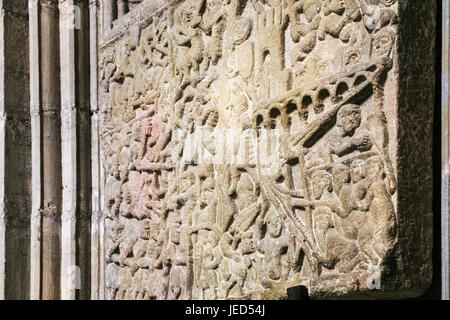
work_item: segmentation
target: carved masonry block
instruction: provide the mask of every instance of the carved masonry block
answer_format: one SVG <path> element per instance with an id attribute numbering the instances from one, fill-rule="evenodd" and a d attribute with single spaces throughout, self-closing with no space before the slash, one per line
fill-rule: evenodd
<path id="1" fill-rule="evenodd" d="M 135 8 L 137 17 L 105 41 L 100 50 L 100 97 L 103 117 L 101 143 L 105 173 L 106 283 L 109 299 L 285 299 L 287 288 L 302 285 L 307 287 L 311 298 L 402 298 L 420 295 L 431 282 L 432 196 L 431 163 L 434 74 L 434 2 L 405 0 L 177 0 L 160 11 L 155 9 L 171 1 L 144 2 Z"/>

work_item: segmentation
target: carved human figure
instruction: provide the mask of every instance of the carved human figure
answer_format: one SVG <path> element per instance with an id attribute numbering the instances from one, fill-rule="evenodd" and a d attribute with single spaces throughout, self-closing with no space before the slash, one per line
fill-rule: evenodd
<path id="1" fill-rule="evenodd" d="M 323 170 L 315 171 L 311 178 L 312 196 L 315 201 L 320 201 L 317 206 L 316 204 L 312 213 L 313 231 L 315 242 L 317 246 L 319 259 L 320 259 L 322 263 L 331 267 L 336 262 L 331 259 L 327 259 L 326 250 L 326 238 L 328 230 L 333 227 L 332 210 L 326 205 L 328 200 L 332 197 L 332 186 L 331 175 L 327 172 Z"/>
<path id="2" fill-rule="evenodd" d="M 318 36 L 319 40 L 325 40 L 326 34 L 329 34 L 334 37 L 338 38 L 343 28 L 348 24 L 353 21 L 358 21 L 362 15 L 361 10 L 359 4 L 356 0 L 325 0 L 323 3 L 323 12 L 325 16 L 321 21 L 318 32 Z"/>
<path id="3" fill-rule="evenodd" d="M 386 26 L 392 25 L 398 23 L 398 17 L 395 11 L 391 7 L 397 0 L 362 0 L 361 5 L 364 16 L 363 21 L 366 28 L 369 33 L 375 33 L 377 32 Z"/>
<path id="4" fill-rule="evenodd" d="M 125 217 L 129 217 L 133 216 L 134 209 L 135 205 L 132 200 L 132 197 L 128 182 L 122 184 L 122 192 L 123 200 L 120 207 L 120 215 Z"/>
<path id="5" fill-rule="evenodd" d="M 385 28 L 373 36 L 372 51 L 372 56 L 375 57 L 388 57 L 391 53 L 392 49 L 394 45 L 395 38 L 394 34 L 395 34 L 393 30 L 389 28 Z"/>
<path id="6" fill-rule="evenodd" d="M 342 228 L 343 221 L 338 218 L 333 211 L 341 212 L 342 208 L 336 209 L 336 199 L 333 195 L 332 175 L 324 170 L 319 170 L 314 172 L 311 178 L 312 192 L 315 203 L 313 213 L 313 232 L 318 251 L 316 255 L 319 264 L 329 269 L 333 269 L 340 260 L 349 261 L 356 257 L 358 250 L 355 244 L 350 240 L 344 237 L 346 236 L 337 230 Z"/>
<path id="7" fill-rule="evenodd" d="M 331 149 L 331 153 L 341 157 L 352 152 L 357 151 L 362 152 L 370 150 L 372 147 L 372 143 L 370 135 L 368 131 L 360 127 L 361 123 L 361 113 L 360 106 L 351 104 L 347 104 L 340 109 L 337 114 L 337 127 L 339 131 L 337 139 L 334 142 Z"/>
<path id="8" fill-rule="evenodd" d="M 251 179 L 248 174 L 242 174 L 237 185 L 237 197 L 236 201 L 237 209 L 233 222 L 229 229 L 230 234 L 236 236 L 240 236 L 248 230 L 254 221 L 261 211 L 262 202 L 259 199 L 259 189 Z"/>
<path id="9" fill-rule="evenodd" d="M 185 87 L 187 85 L 194 85 L 198 83 L 199 79 L 199 66 L 203 59 L 204 46 L 204 42 L 202 38 L 201 30 L 197 28 L 201 22 L 202 17 L 200 12 L 204 6 L 205 0 L 198 1 L 194 0 L 188 0 L 180 6 L 180 7 L 175 13 L 175 21 L 177 21 L 173 28 L 173 36 L 177 46 L 175 49 L 175 65 L 177 76 L 180 80 L 181 87 Z"/>
<path id="10" fill-rule="evenodd" d="M 293 62 L 298 61 L 303 61 L 310 52 L 315 48 L 317 39 L 317 33 L 321 20 L 321 15 L 320 15 L 322 4 L 320 0 L 302 0 L 300 1 L 290 0 L 289 5 L 290 17 L 291 21 L 290 32 L 292 40 L 296 43 L 298 43 L 295 47 L 292 58 Z M 301 11 L 306 20 L 305 22 L 301 22 L 297 13 Z"/>
<path id="11" fill-rule="evenodd" d="M 218 283 L 217 270 L 219 266 L 222 259 L 219 247 L 217 246 L 218 240 L 218 236 L 213 232 L 209 232 L 208 237 L 206 240 L 206 243 L 202 243 L 202 251 L 201 261 L 198 261 L 200 270 L 199 283 L 198 281 L 197 285 L 200 289 L 201 299 L 213 300 L 217 298 Z"/>
<path id="12" fill-rule="evenodd" d="M 383 259 L 388 251 L 392 249 L 395 243 L 397 234 L 397 224 L 395 211 L 390 194 L 387 189 L 385 178 L 384 166 L 383 161 L 378 158 L 373 158 L 368 160 L 365 169 L 366 177 L 368 181 L 368 197 L 370 200 L 370 205 L 368 213 L 368 224 L 369 230 L 372 236 L 372 245 L 379 258 Z"/>
<path id="13" fill-rule="evenodd" d="M 264 287 L 269 288 L 273 282 L 281 279 L 286 271 L 282 269 L 282 256 L 287 253 L 290 242 L 286 232 L 283 229 L 282 222 L 278 215 L 278 213 L 274 210 L 269 209 L 269 211 L 266 215 L 265 219 L 266 233 L 265 237 L 260 241 L 259 250 L 264 256 L 262 260 L 262 268 L 260 271 L 263 276 L 262 283 Z"/>
<path id="14" fill-rule="evenodd" d="M 362 252 L 371 263 L 376 265 L 378 261 L 378 258 L 374 251 L 372 244 L 372 237 L 370 229 L 369 231 L 368 218 L 368 211 L 372 201 L 368 195 L 369 182 L 366 178 L 366 161 L 357 159 L 353 161 L 350 167 L 352 193 L 351 197 L 353 202 L 354 210 L 352 213 L 353 219 L 357 227 L 358 231 L 357 239 Z"/>

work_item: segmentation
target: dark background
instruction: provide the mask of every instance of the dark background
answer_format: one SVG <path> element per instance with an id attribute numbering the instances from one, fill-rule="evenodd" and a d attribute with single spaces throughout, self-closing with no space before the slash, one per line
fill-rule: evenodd
<path id="1" fill-rule="evenodd" d="M 441 100 L 442 79 L 441 81 L 442 71 L 442 0 L 435 0 L 437 4 L 436 37 L 436 50 L 435 59 L 436 63 L 435 104 L 433 138 L 433 214 L 434 218 L 433 229 L 433 280 L 429 289 L 420 297 L 413 300 L 420 300 L 441 299 L 441 283 L 442 279 L 441 258 L 442 251 L 441 236 L 441 194 L 442 172 L 442 113 Z"/>

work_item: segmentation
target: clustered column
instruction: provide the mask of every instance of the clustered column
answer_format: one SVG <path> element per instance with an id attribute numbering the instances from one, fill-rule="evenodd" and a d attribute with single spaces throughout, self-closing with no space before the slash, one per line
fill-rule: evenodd
<path id="1" fill-rule="evenodd" d="M 90 154 L 89 71 L 89 17 L 87 0 L 35 0 L 30 7 L 30 65 L 32 69 L 31 94 L 33 174 L 32 194 L 33 204 L 31 224 L 31 299 L 87 299 L 90 291 L 90 218 L 91 207 L 90 192 L 91 185 Z"/>

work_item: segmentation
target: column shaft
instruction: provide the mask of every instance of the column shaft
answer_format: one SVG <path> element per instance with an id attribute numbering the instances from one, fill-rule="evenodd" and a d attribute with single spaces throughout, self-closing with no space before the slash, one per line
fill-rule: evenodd
<path id="1" fill-rule="evenodd" d="M 59 14 L 57 1 L 41 1 L 40 16 L 40 58 L 41 80 L 40 84 L 41 90 L 42 116 L 42 157 L 41 161 L 42 169 L 42 187 L 43 195 L 41 249 L 41 299 L 60 299 L 61 245 L 61 217 L 62 195 L 61 148 L 61 123 L 60 114 L 61 108 L 60 85 L 59 26 Z"/>
<path id="2" fill-rule="evenodd" d="M 31 241 L 30 258 L 31 262 L 30 287 L 30 298 L 36 300 L 40 299 L 41 249 L 41 209 L 42 205 L 41 156 L 41 114 L 40 91 L 40 74 L 39 59 L 40 55 L 39 44 L 39 0 L 32 0 L 29 7 L 30 57 L 30 103 L 32 146 L 32 185 L 31 196 L 32 200 L 31 217 Z"/>
<path id="3" fill-rule="evenodd" d="M 80 287 L 77 293 L 77 299 L 84 300 L 90 299 L 91 281 L 91 227 L 92 209 L 91 204 L 92 190 L 91 167 L 91 123 L 90 98 L 90 29 L 89 5 L 87 1 L 79 2 L 80 22 L 80 28 L 75 31 L 76 53 L 76 100 L 78 112 L 77 121 L 77 211 L 76 239 L 77 247 L 76 260 L 81 272 L 80 277 Z"/>
<path id="4" fill-rule="evenodd" d="M 91 149 L 92 191 L 91 198 L 92 202 L 91 231 L 91 300 L 99 300 L 100 270 L 100 257 L 99 252 L 100 248 L 99 227 L 99 223 L 101 218 L 100 209 L 100 188 L 99 171 L 100 167 L 99 158 L 99 142 L 97 96 L 97 74 L 98 70 L 97 61 L 97 43 L 98 29 L 97 11 L 98 5 L 97 0 L 91 0 L 89 9 L 90 21 L 90 37 L 89 41 L 90 57 L 90 106 L 92 115 L 91 120 Z"/>

